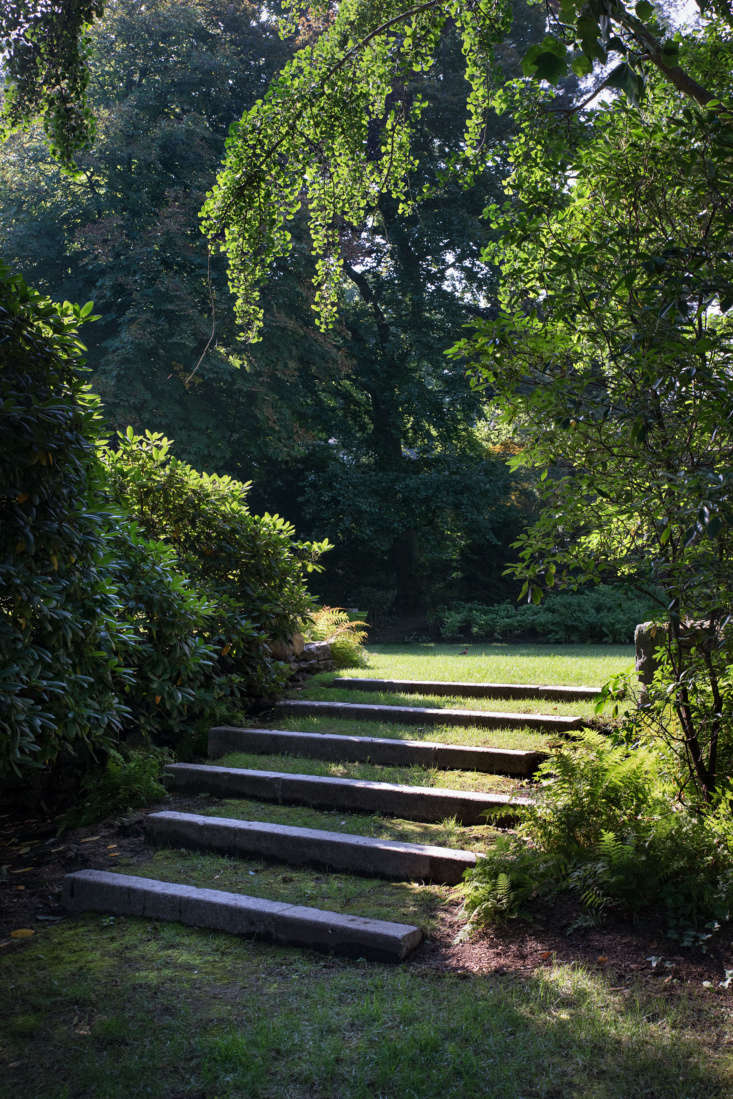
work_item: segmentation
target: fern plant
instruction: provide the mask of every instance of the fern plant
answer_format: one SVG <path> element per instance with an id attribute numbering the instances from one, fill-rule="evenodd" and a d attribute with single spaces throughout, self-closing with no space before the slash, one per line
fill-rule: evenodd
<path id="1" fill-rule="evenodd" d="M 576 745 L 557 751 L 539 770 L 540 788 L 535 804 L 522 810 L 522 822 L 515 835 L 500 838 L 467 876 L 465 908 L 474 927 L 524 913 L 532 901 L 565 892 L 578 898 L 588 922 L 596 922 L 611 911 L 632 914 L 654 909 L 664 918 L 669 933 L 681 938 L 728 920 L 733 910 L 733 793 L 727 791 L 714 806 L 694 812 L 675 799 L 675 787 L 664 775 L 664 761 L 649 750 L 616 745 L 596 733 L 585 733 Z"/>
<path id="2" fill-rule="evenodd" d="M 363 644 L 367 636 L 368 623 L 358 618 L 353 618 L 348 611 L 337 607 L 323 606 L 313 611 L 303 626 L 303 632 L 307 642 L 324 641 L 329 643 L 335 665 L 341 668 L 366 666 L 368 659 Z"/>

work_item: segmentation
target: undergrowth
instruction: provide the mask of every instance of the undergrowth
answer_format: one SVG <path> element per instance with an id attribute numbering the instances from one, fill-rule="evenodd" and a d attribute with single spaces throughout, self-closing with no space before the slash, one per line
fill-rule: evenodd
<path id="1" fill-rule="evenodd" d="M 663 776 L 658 751 L 616 745 L 597 733 L 585 733 L 578 744 L 558 751 L 539 768 L 540 790 L 534 804 L 522 810 L 522 822 L 514 835 L 501 837 L 468 875 L 465 908 L 472 926 L 483 926 L 527 912 L 531 902 L 565 893 L 576 897 L 582 907 L 581 923 L 595 923 L 611 912 L 634 916 L 648 910 L 661 913 L 669 935 L 687 941 L 702 940 L 728 919 L 733 908 L 733 790 L 722 795 L 713 807 L 690 807 L 675 799 L 675 786 Z"/>

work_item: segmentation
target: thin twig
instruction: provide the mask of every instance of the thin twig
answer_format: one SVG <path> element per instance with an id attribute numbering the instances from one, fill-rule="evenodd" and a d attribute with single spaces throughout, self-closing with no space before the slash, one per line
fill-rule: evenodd
<path id="1" fill-rule="evenodd" d="M 199 358 L 191 372 L 184 382 L 186 389 L 197 372 L 214 339 L 216 330 L 215 295 L 211 278 L 211 250 L 207 247 L 207 284 L 209 295 L 209 299 L 211 310 L 212 325 L 210 334 L 206 344 Z"/>

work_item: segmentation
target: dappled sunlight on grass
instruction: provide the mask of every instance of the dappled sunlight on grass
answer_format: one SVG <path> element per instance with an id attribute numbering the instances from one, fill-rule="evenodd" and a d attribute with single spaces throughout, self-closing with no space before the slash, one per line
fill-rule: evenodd
<path id="1" fill-rule="evenodd" d="M 558 739 L 556 735 L 545 734 L 527 729 L 490 729 L 473 726 L 464 727 L 438 723 L 427 725 L 369 721 L 365 719 L 297 715 L 292 717 L 279 715 L 267 724 L 275 728 L 285 730 L 412 740 L 425 740 L 445 743 L 518 749 L 541 750 Z M 250 721 L 252 725 L 261 723 Z"/>
<path id="2" fill-rule="evenodd" d="M 220 766 L 276 771 L 293 774 L 307 774 L 411 785 L 508 792 L 517 788 L 517 781 L 505 776 L 470 771 L 446 770 L 416 766 L 402 767 L 350 762 L 334 762 L 282 755 L 269 755 L 249 753 L 230 753 L 215 762 Z"/>
<path id="3" fill-rule="evenodd" d="M 35 941 L 0 958 L 0 986 L 10 991 L 0 1005 L 0 1041 L 6 1063 L 0 1093 L 6 1097 L 136 1099 L 145 1095 L 269 1099 L 291 1096 L 441 1099 L 581 1096 L 593 1099 L 721 1099 L 733 1089 L 733 1076 L 725 1048 L 727 1019 L 722 995 L 697 991 L 669 993 L 633 985 L 617 988 L 605 973 L 577 966 L 551 965 L 529 977 L 473 976 L 429 969 L 417 959 L 398 968 L 333 959 L 185 927 L 92 915 L 50 927 Z"/>
<path id="4" fill-rule="evenodd" d="M 595 703 L 586 701 L 563 701 L 528 699 L 508 699 L 486 698 L 377 691 L 361 691 L 354 689 L 330 687 L 322 683 L 308 684 L 294 696 L 301 699 L 380 705 L 403 706 L 417 708 L 422 707 L 444 709 L 449 708 L 506 713 L 517 713 L 593 717 Z"/>
<path id="5" fill-rule="evenodd" d="M 192 851 L 162 849 L 141 865 L 117 865 L 120 872 L 137 874 L 144 877 L 239 893 L 280 902 L 418 925 L 427 931 L 432 927 L 438 908 L 456 892 L 449 886 L 387 880 L 357 876 L 328 869 L 318 869 L 268 862 L 256 857 L 229 857 Z"/>
<path id="6" fill-rule="evenodd" d="M 321 810 L 299 805 L 282 805 L 242 799 L 230 799 L 213 803 L 204 797 L 194 811 L 202 814 L 324 830 L 408 842 L 480 849 L 492 840 L 497 833 L 491 826 L 461 826 L 454 818 L 435 823 L 421 822 L 383 816 L 379 814 L 346 813 L 342 810 Z"/>

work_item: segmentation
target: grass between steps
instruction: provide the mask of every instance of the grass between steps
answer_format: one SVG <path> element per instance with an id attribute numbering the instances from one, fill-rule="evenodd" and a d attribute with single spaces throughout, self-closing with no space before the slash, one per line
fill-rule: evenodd
<path id="1" fill-rule="evenodd" d="M 310 700 L 419 708 L 456 709 L 518 714 L 541 714 L 553 716 L 579 716 L 589 718 L 594 716 L 594 703 L 587 701 L 559 702 L 547 700 L 479 698 L 471 697 L 364 690 L 328 687 L 323 676 L 317 681 L 312 681 L 292 695 L 293 699 Z"/>
<path id="2" fill-rule="evenodd" d="M 115 865 L 115 872 L 135 874 L 143 877 L 248 895 L 273 901 L 419 926 L 428 934 L 434 928 L 440 908 L 448 901 L 460 897 L 459 887 L 360 876 L 325 868 L 321 870 L 273 862 L 255 857 L 232 857 L 195 851 L 160 848 L 146 861 L 127 865 L 121 862 Z"/>
<path id="3" fill-rule="evenodd" d="M 417 766 L 401 767 L 353 762 L 326 761 L 279 754 L 274 755 L 234 752 L 212 762 L 219 766 L 354 779 L 428 787 L 445 787 L 456 790 L 470 790 L 507 793 L 525 791 L 528 787 L 507 776 L 460 770 L 444 770 Z"/>
<path id="4" fill-rule="evenodd" d="M 443 743 L 531 750 L 543 750 L 558 742 L 558 734 L 546 734 L 527 729 L 490 729 L 473 726 L 462 727 L 448 724 L 433 724 L 422 726 L 415 724 L 405 724 L 336 717 L 298 715 L 294 716 L 276 715 L 269 721 L 263 722 L 258 719 L 244 718 L 240 721 L 241 726 L 266 727 L 288 731 L 316 732 L 344 735 L 413 740 L 424 740 Z"/>
<path id="5" fill-rule="evenodd" d="M 379 814 L 345 813 L 341 810 L 321 810 L 299 805 L 282 805 L 247 799 L 211 799 L 200 794 L 193 806 L 186 805 L 186 811 L 206 815 L 316 829 L 412 843 L 427 844 L 480 851 L 499 833 L 493 827 L 460 825 L 453 817 L 437 823 L 421 822 L 383 816 Z"/>
<path id="6" fill-rule="evenodd" d="M 443 1099 L 581 1096 L 588 1099 L 719 1099 L 733 1090 L 726 994 L 699 989 L 689 992 L 630 984 L 603 970 L 551 963 L 530 977 L 486 976 L 435 970 L 417 961 L 398 968 L 340 960 L 175 925 L 90 915 L 40 930 L 34 939 L 0 955 L 0 1052 L 4 1065 L 0 1081 L 1 1099 L 26 1095 L 38 1099 L 202 1099 L 374 1099 Z"/>
<path id="7" fill-rule="evenodd" d="M 348 677 L 473 682 L 495 682 L 561 685 L 601 686 L 611 675 L 634 668 L 634 646 L 608 645 L 533 645 L 502 643 L 472 645 L 427 643 L 368 645 L 368 667 L 344 670 L 341 674 Z M 468 650 L 467 655 L 459 655 L 464 648 Z"/>
<path id="8" fill-rule="evenodd" d="M 637 983 L 605 969 L 548 962 L 531 976 L 486 976 L 435 968 L 428 954 L 398 968 L 341 960 L 176 925 L 92 914 L 55 924 L 37 924 L 35 937 L 0 950 L 0 1098 L 29 1094 L 36 1099 L 202 1099 L 281 1099 L 441 1099 L 582 1096 L 588 1099 L 717 1099 L 733 1092 L 728 1005 L 723 991 Z M 433 925 L 455 889 L 387 882 L 163 849 L 146 861 L 116 866 L 125 871 L 333 908 Z M 491 829 L 463 828 L 449 821 L 434 825 L 247 801 L 195 798 L 194 811 L 459 846 L 491 842 Z M 460 678 L 448 660 L 443 676 L 423 663 L 432 646 L 379 647 L 376 662 L 360 674 L 388 677 L 599 683 L 606 677 L 581 668 L 576 678 L 563 677 L 559 663 L 546 675 L 524 662 L 513 676 L 498 664 L 469 673 L 469 658 L 462 658 Z M 530 748 L 545 746 L 550 738 L 539 734 L 306 719 L 277 721 L 277 727 Z M 519 651 L 541 647 L 493 646 L 482 649 Z M 388 650 L 393 655 L 389 667 L 377 663 Z M 264 756 L 255 756 L 251 765 L 262 769 Z"/>

